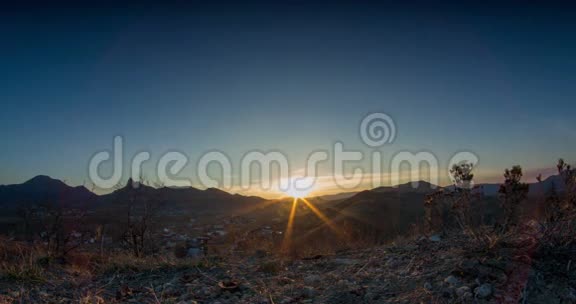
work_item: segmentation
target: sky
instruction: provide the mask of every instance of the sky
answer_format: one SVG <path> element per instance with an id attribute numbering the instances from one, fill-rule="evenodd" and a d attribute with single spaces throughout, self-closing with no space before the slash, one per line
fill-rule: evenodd
<path id="1" fill-rule="evenodd" d="M 90 184 L 88 169 L 90 160 L 98 151 L 111 150 L 115 135 L 124 138 L 124 181 L 129 177 L 129 162 L 137 152 L 150 152 L 151 160 L 144 165 L 144 175 L 156 182 L 155 165 L 166 152 L 179 152 L 190 158 L 185 168 L 175 176 L 190 179 L 193 186 L 202 188 L 195 171 L 198 160 L 208 151 L 220 151 L 231 158 L 233 182 L 237 183 L 242 156 L 252 151 L 280 151 L 290 160 L 290 174 L 301 174 L 309 155 L 315 151 L 333 151 L 334 143 L 341 142 L 346 150 L 361 151 L 366 159 L 346 166 L 346 173 L 359 166 L 368 175 L 382 175 L 390 184 L 390 161 L 396 153 L 426 151 L 436 156 L 442 173 L 439 184 L 449 183 L 445 173 L 450 157 L 465 150 L 478 156 L 476 179 L 481 182 L 499 182 L 504 168 L 520 164 L 530 179 L 540 172 L 548 173 L 560 156 L 570 161 L 576 146 L 576 85 L 576 11 L 567 4 L 512 2 L 495 5 L 471 5 L 416 2 L 405 6 L 362 1 L 334 2 L 295 1 L 219 2 L 212 4 L 191 1 L 168 4 L 43 4 L 4 8 L 0 13 L 0 184 L 20 183 L 42 173 L 75 185 Z M 359 132 L 361 120 L 371 113 L 384 113 L 392 118 L 397 132 L 392 143 L 376 147 L 365 145 Z M 369 160 L 374 151 L 382 153 L 383 170 L 372 170 Z M 315 174 L 325 180 L 334 173 L 333 165 L 323 164 Z M 326 182 L 315 190 L 319 193 L 344 192 Z M 111 174 L 110 164 L 103 165 L 102 175 Z M 220 171 L 212 166 L 209 171 L 217 176 Z M 365 182 L 357 188 L 370 188 Z"/>

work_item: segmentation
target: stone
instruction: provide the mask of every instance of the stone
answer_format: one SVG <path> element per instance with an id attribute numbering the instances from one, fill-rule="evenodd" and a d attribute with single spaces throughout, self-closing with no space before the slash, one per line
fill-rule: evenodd
<path id="1" fill-rule="evenodd" d="M 281 300 L 280 303 L 281 304 L 288 304 L 293 303 L 293 299 L 291 298 L 285 298 Z"/>
<path id="2" fill-rule="evenodd" d="M 444 279 L 444 282 L 452 286 L 458 286 L 460 283 L 460 279 L 453 275 L 451 275 Z"/>
<path id="3" fill-rule="evenodd" d="M 187 257 L 198 257 L 202 255 L 202 250 L 199 248 L 189 248 L 187 252 Z"/>
<path id="4" fill-rule="evenodd" d="M 489 297 L 492 293 L 492 285 L 487 283 L 484 283 L 475 289 L 474 292 L 476 296 L 477 297 L 483 299 Z"/>
<path id="5" fill-rule="evenodd" d="M 462 286 L 456 289 L 456 294 L 459 298 L 463 298 L 466 294 L 470 294 L 471 296 L 471 291 L 470 287 L 466 286 Z"/>
<path id="6" fill-rule="evenodd" d="M 463 294 L 462 295 L 460 298 L 463 302 L 467 303 L 471 302 L 474 296 L 473 296 L 472 292 L 467 292 Z"/>
<path id="7" fill-rule="evenodd" d="M 438 235 L 436 234 L 429 237 L 429 239 L 430 241 L 435 242 L 439 242 L 441 241 L 441 237 Z"/>
<path id="8" fill-rule="evenodd" d="M 432 291 L 433 287 L 431 283 L 430 282 L 426 282 L 424 285 L 424 288 L 429 291 Z"/>
<path id="9" fill-rule="evenodd" d="M 305 286 L 302 291 L 302 295 L 306 298 L 312 298 L 316 296 L 316 291 L 313 287 Z"/>
<path id="10" fill-rule="evenodd" d="M 447 298 L 452 298 L 453 296 L 454 291 L 453 288 L 442 288 L 441 291 L 442 297 Z"/>
<path id="11" fill-rule="evenodd" d="M 576 302 L 576 291 L 575 289 L 571 287 L 567 287 L 564 291 L 562 297 L 564 299 L 568 301 L 575 302 Z"/>
<path id="12" fill-rule="evenodd" d="M 386 261 L 386 266 L 390 268 L 395 268 L 399 267 L 401 263 L 398 259 L 392 258 L 391 258 Z"/>
<path id="13" fill-rule="evenodd" d="M 307 285 L 316 285 L 320 283 L 322 279 L 320 275 L 309 275 L 304 278 L 304 283 Z"/>

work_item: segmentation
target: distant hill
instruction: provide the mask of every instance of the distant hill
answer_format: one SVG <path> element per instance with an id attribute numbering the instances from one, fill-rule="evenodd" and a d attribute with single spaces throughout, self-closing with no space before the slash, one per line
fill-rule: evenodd
<path id="1" fill-rule="evenodd" d="M 13 210 L 24 204 L 38 204 L 51 203 L 74 207 L 100 210 L 105 209 L 113 211 L 118 208 L 124 208 L 128 203 L 127 198 L 129 193 L 156 200 L 162 203 L 164 207 L 162 211 L 168 214 L 174 214 L 191 211 L 219 213 L 226 212 L 234 212 L 252 208 L 256 204 L 267 200 L 260 197 L 233 194 L 214 188 L 204 190 L 191 187 L 172 188 L 168 187 L 156 188 L 144 185 L 137 186 L 130 180 L 126 186 L 111 193 L 99 196 L 91 192 L 83 186 L 72 187 L 59 180 L 43 175 L 39 175 L 21 184 L 7 185 L 0 185 L 0 207 L 6 210 Z M 376 216 L 389 215 L 395 212 L 402 212 L 402 219 L 406 214 L 410 214 L 410 220 L 415 216 L 420 218 L 422 214 L 421 205 L 425 195 L 441 188 L 425 181 L 420 181 L 416 183 L 409 183 L 388 187 L 380 187 L 360 192 L 347 192 L 310 198 L 318 203 L 327 202 L 324 208 L 331 208 L 339 214 L 366 220 Z M 559 176 L 551 176 L 539 183 L 530 183 L 530 195 L 542 195 L 548 191 L 554 186 L 558 191 L 562 191 L 563 185 Z M 485 196 L 493 196 L 497 195 L 499 184 L 479 184 Z"/>
<path id="2" fill-rule="evenodd" d="M 245 196 L 237 194 L 233 194 L 214 188 L 210 188 L 203 190 L 191 187 L 169 187 L 155 188 L 141 184 L 137 185 L 130 180 L 125 187 L 108 194 L 102 196 L 98 198 L 100 208 L 111 209 L 122 208 L 129 204 L 130 197 L 136 197 L 154 201 L 162 205 L 162 213 L 167 214 L 176 214 L 193 211 L 197 212 L 226 213 L 232 213 L 241 210 L 257 203 L 265 201 L 264 198 L 253 196 Z"/>
<path id="3" fill-rule="evenodd" d="M 386 187 L 380 187 L 372 189 L 371 191 L 385 193 L 422 193 L 427 194 L 440 188 L 442 188 L 438 186 L 422 180 L 419 181 L 411 182 L 394 186 Z"/>
<path id="4" fill-rule="evenodd" d="M 394 186 L 384 186 L 375 188 L 369 190 L 372 191 L 386 193 L 426 193 L 443 188 L 452 189 L 453 186 L 440 187 L 425 181 L 419 181 L 414 183 L 410 182 Z M 555 187 L 557 191 L 561 192 L 564 188 L 563 182 L 560 176 L 556 175 L 552 175 L 541 182 L 534 182 L 530 183 L 530 195 L 539 195 L 548 192 L 553 187 Z M 483 183 L 477 185 L 485 196 L 496 196 L 500 187 L 500 183 Z M 344 200 L 352 197 L 361 192 L 345 192 L 337 194 L 319 196 L 315 198 L 329 201 L 334 200 Z"/>
<path id="5" fill-rule="evenodd" d="M 416 185 L 410 182 L 392 187 L 380 187 L 370 190 L 359 192 L 349 198 L 337 201 L 331 204 L 323 205 L 322 210 L 336 227 L 340 227 L 348 233 L 354 242 L 362 239 L 379 242 L 385 242 L 407 233 L 413 228 L 423 223 L 425 214 L 424 202 L 426 195 L 442 188 L 421 180 Z M 474 203 L 472 212 L 476 215 L 476 221 L 480 221 L 480 215 L 484 216 L 484 221 L 489 223 L 499 216 L 499 201 L 494 196 L 489 196 Z M 306 234 L 302 242 L 318 241 L 326 241 L 329 236 L 330 227 L 320 222 L 320 226 Z"/>
<path id="6" fill-rule="evenodd" d="M 541 182 L 535 182 L 529 183 L 529 195 L 541 195 L 547 193 L 554 186 L 558 192 L 564 191 L 564 184 L 561 177 L 558 175 L 552 175 L 545 179 Z M 500 187 L 500 183 L 485 183 L 476 185 L 482 189 L 482 193 L 486 196 L 496 196 Z M 451 188 L 450 186 L 446 188 Z"/>
<path id="7" fill-rule="evenodd" d="M 39 175 L 21 184 L 5 185 L 0 185 L 0 207 L 9 209 L 13 209 L 26 204 L 60 204 L 71 207 L 80 207 L 85 206 L 95 200 L 97 196 L 83 186 L 72 187 L 59 180 L 48 177 L 49 176 Z"/>
<path id="8" fill-rule="evenodd" d="M 330 201 L 341 200 L 349 198 L 353 196 L 358 193 L 358 191 L 355 191 L 351 192 L 345 192 L 333 194 L 319 196 L 313 197 L 316 199 L 324 200 L 326 201 Z"/>
<path id="9" fill-rule="evenodd" d="M 417 181 L 419 182 L 414 182 L 414 186 L 410 181 L 410 183 L 402 184 L 394 186 L 383 186 L 368 190 L 371 191 L 385 193 L 395 193 L 399 192 L 404 193 L 413 192 L 424 193 L 428 193 L 439 187 L 425 181 Z M 363 191 L 353 191 L 351 192 L 344 192 L 335 194 L 313 197 L 317 199 L 328 201 L 346 200 L 362 192 Z"/>
<path id="10" fill-rule="evenodd" d="M 57 204 L 68 207 L 98 210 L 106 209 L 111 211 L 124 207 L 129 203 L 130 195 L 135 194 L 140 198 L 157 201 L 163 204 L 163 212 L 178 212 L 200 209 L 213 212 L 234 211 L 248 205 L 264 201 L 265 199 L 258 197 L 233 194 L 214 188 L 203 190 L 190 187 L 182 188 L 156 188 L 141 184 L 137 185 L 130 180 L 126 186 L 109 194 L 99 196 L 90 191 L 83 186 L 72 187 L 59 180 L 47 176 L 39 175 L 21 184 L 7 185 L 0 185 L 0 207 L 6 210 L 13 210 L 21 206 L 31 204 Z"/>
<path id="11" fill-rule="evenodd" d="M 412 183 L 403 184 L 393 187 L 380 187 L 370 190 L 361 192 L 337 204 L 333 209 L 337 211 L 342 218 L 351 218 L 357 221 L 373 227 L 378 230 L 390 233 L 392 232 L 405 231 L 409 228 L 411 224 L 416 223 L 422 220 L 424 215 L 423 201 L 426 195 L 435 191 L 438 187 L 427 182 L 419 181 L 416 188 Z"/>

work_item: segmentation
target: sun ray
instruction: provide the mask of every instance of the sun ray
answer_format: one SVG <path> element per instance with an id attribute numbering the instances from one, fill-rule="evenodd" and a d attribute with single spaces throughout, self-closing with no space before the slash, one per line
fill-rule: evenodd
<path id="1" fill-rule="evenodd" d="M 289 217 L 285 232 L 282 246 L 282 250 L 285 251 L 289 249 L 291 245 L 292 239 L 293 227 L 295 215 L 296 212 L 298 199 L 294 197 L 293 201 L 292 206 Z"/>
<path id="2" fill-rule="evenodd" d="M 335 226 L 333 222 L 329 219 L 316 207 L 306 199 L 305 198 L 301 198 L 301 199 L 316 216 L 321 220 L 332 230 L 338 235 L 342 237 L 345 237 L 345 235 L 339 228 Z"/>

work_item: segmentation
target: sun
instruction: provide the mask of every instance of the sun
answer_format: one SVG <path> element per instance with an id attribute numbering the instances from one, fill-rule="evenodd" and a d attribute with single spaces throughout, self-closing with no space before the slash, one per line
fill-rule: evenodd
<path id="1" fill-rule="evenodd" d="M 304 177 L 306 178 L 302 178 L 295 180 L 292 181 L 294 182 L 290 182 L 290 186 L 287 190 L 283 191 L 284 193 L 285 194 L 294 198 L 304 198 L 308 196 L 313 189 L 314 182 L 314 178 Z"/>
<path id="2" fill-rule="evenodd" d="M 307 189 L 302 190 L 300 189 L 290 188 L 292 189 L 289 189 L 284 192 L 285 194 L 295 198 L 303 198 L 307 197 L 311 190 Z"/>

